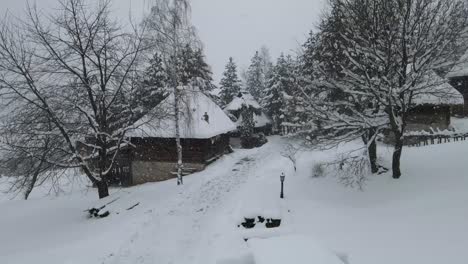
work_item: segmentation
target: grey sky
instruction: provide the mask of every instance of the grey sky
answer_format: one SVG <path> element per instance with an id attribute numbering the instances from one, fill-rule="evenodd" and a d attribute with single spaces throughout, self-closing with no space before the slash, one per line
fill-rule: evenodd
<path id="1" fill-rule="evenodd" d="M 204 44 L 208 62 L 212 66 L 216 82 L 218 82 L 229 56 L 233 57 L 241 69 L 247 67 L 252 56 L 257 49 L 264 45 L 270 49 L 273 59 L 282 52 L 291 53 L 298 48 L 298 44 L 304 42 L 309 31 L 314 28 L 323 9 L 325 0 L 192 0 L 192 15 L 193 21 Z M 134 16 L 141 16 L 147 8 L 149 0 L 113 0 L 113 8 L 119 17 L 128 18 L 130 7 Z M 0 10 L 3 12 L 8 9 L 14 13 L 17 13 L 24 9 L 27 0 L 1 0 Z M 39 7 L 45 9 L 56 6 L 57 0 L 37 0 Z"/>

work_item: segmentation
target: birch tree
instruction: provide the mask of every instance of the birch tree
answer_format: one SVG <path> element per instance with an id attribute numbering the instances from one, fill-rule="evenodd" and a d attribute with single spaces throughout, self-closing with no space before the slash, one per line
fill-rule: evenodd
<path id="1" fill-rule="evenodd" d="M 183 185 L 183 151 L 181 143 L 180 130 L 180 125 L 181 93 L 184 88 L 183 75 L 184 66 L 178 61 L 185 47 L 195 46 L 199 44 L 196 39 L 195 29 L 190 22 L 190 6 L 188 0 L 156 0 L 153 4 L 150 14 L 146 17 L 144 22 L 148 27 L 147 41 L 151 42 L 154 49 L 158 50 L 162 55 L 164 63 L 167 67 L 169 84 L 174 93 L 175 135 L 175 140 L 177 151 L 177 185 Z"/>

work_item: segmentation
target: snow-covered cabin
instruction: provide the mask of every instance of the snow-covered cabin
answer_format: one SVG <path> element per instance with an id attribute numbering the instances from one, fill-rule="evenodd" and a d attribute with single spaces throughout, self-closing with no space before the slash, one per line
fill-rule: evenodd
<path id="1" fill-rule="evenodd" d="M 271 118 L 267 116 L 258 102 L 254 98 L 251 94 L 245 91 L 241 91 L 223 110 L 235 117 L 237 128 L 242 124 L 242 120 L 241 111 L 243 105 L 248 106 L 246 107 L 251 107 L 255 110 L 253 119 L 255 124 L 255 133 L 262 132 L 266 134 L 270 134 L 272 129 L 272 123 Z"/>
<path id="2" fill-rule="evenodd" d="M 450 81 L 450 84 L 462 94 L 464 99 L 463 109 L 462 113 L 466 116 L 468 116 L 468 50 L 460 59 L 455 65 L 448 73 L 446 76 Z"/>
<path id="3" fill-rule="evenodd" d="M 407 131 L 420 131 L 443 130 L 449 128 L 451 119 L 451 112 L 452 107 L 463 105 L 464 101 L 463 96 L 450 84 L 433 71 L 415 88 L 415 94 L 413 98 L 413 105 L 409 113 Z"/>
<path id="4" fill-rule="evenodd" d="M 172 93 L 148 114 L 137 122 L 132 130 L 127 134 L 133 146 L 123 150 L 119 158 L 119 163 L 114 171 L 113 180 L 127 186 L 170 179 L 175 177 L 176 166 L 177 162 L 175 110 L 174 105 L 175 97 Z M 184 173 L 190 173 L 203 170 L 205 166 L 225 154 L 229 147 L 229 137 L 228 133 L 236 129 L 235 125 L 219 106 L 201 91 L 192 89 L 180 90 L 179 120 L 183 159 Z"/>

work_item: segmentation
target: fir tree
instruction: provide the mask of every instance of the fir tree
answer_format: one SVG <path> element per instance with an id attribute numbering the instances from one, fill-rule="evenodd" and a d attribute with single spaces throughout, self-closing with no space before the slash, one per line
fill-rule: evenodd
<path id="1" fill-rule="evenodd" d="M 241 88 L 240 85 L 240 81 L 237 74 L 237 67 L 232 57 L 230 57 L 223 74 L 223 77 L 220 82 L 220 87 L 221 91 L 220 93 L 221 101 L 222 105 L 226 105 L 230 103 L 239 93 Z"/>
<path id="2" fill-rule="evenodd" d="M 274 125 L 277 129 L 281 123 L 285 121 L 289 118 L 294 117 L 294 95 L 296 92 L 296 79 L 294 75 L 294 69 L 292 59 L 291 57 L 285 58 L 284 54 L 281 54 L 273 71 L 271 78 L 269 79 L 264 101 L 266 110 L 272 118 L 274 122 Z"/>
<path id="3" fill-rule="evenodd" d="M 271 77 L 273 65 L 271 62 L 270 56 L 267 47 L 262 47 L 260 51 L 261 52 L 257 51 L 251 60 L 251 63 L 246 73 L 246 88 L 252 95 L 257 100 L 262 104 L 265 95 L 265 91 L 267 80 Z"/>
<path id="4" fill-rule="evenodd" d="M 212 90 L 214 86 L 212 83 L 212 72 L 209 65 L 205 62 L 205 57 L 201 48 L 193 48 L 189 45 L 186 45 L 181 51 L 178 56 L 177 60 L 177 69 L 180 74 L 180 78 L 181 84 L 186 85 L 191 84 L 198 87 L 203 91 L 208 91 Z"/>
<path id="5" fill-rule="evenodd" d="M 165 67 L 164 69 L 162 58 L 157 52 L 149 61 L 150 64 L 144 73 L 144 78 L 142 83 L 137 89 L 135 96 L 135 104 L 143 107 L 147 110 L 151 109 L 161 102 L 165 96 L 166 93 L 165 90 L 168 83 L 168 77 Z"/>
<path id="6" fill-rule="evenodd" d="M 255 99 L 260 99 L 263 91 L 263 84 L 264 84 L 262 68 L 262 61 L 259 55 L 259 52 L 257 51 L 252 59 L 251 58 L 251 63 L 247 71 L 246 75 L 246 88 Z"/>
<path id="7" fill-rule="evenodd" d="M 243 104 L 240 113 L 240 117 L 243 119 L 239 128 L 241 139 L 249 139 L 253 137 L 254 131 L 255 126 L 254 119 L 255 110 L 250 106 Z"/>

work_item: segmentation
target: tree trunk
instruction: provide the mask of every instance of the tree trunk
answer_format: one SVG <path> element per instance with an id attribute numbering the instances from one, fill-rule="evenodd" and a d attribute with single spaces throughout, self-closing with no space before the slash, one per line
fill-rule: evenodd
<path id="1" fill-rule="evenodd" d="M 99 200 L 109 196 L 108 184 L 107 183 L 105 180 L 100 180 L 102 181 L 96 181 L 96 183 L 95 183 L 98 189 Z"/>
<path id="2" fill-rule="evenodd" d="M 39 163 L 38 166 L 34 172 L 33 176 L 24 194 L 25 201 L 26 200 L 27 200 L 32 191 L 35 186 L 36 182 L 45 162 L 46 162 L 46 157 L 48 153 L 49 149 L 49 140 L 48 138 L 45 142 L 44 148 L 44 152 L 43 152 Z"/>
<path id="3" fill-rule="evenodd" d="M 180 123 L 179 116 L 180 109 L 179 107 L 180 101 L 178 87 L 175 87 L 174 94 L 174 99 L 175 121 L 175 129 L 177 156 L 178 160 L 177 161 L 177 185 L 183 185 L 183 177 L 182 173 L 183 163 L 182 159 L 183 157 L 181 141 L 180 136 L 180 126 L 179 121 Z"/>
<path id="4" fill-rule="evenodd" d="M 34 188 L 37 181 L 38 176 L 42 167 L 42 162 L 41 162 L 37 169 L 36 169 L 30 182 L 26 190 L 25 191 L 24 195 L 24 199 L 27 200 L 33 189 Z"/>
<path id="5" fill-rule="evenodd" d="M 379 172 L 379 168 L 377 160 L 377 146 L 375 134 L 376 134 L 376 129 L 372 128 L 366 134 L 362 136 L 362 139 L 364 143 L 367 147 L 367 151 L 370 164 L 371 168 L 371 172 L 374 174 Z"/>
<path id="6" fill-rule="evenodd" d="M 399 179 L 401 176 L 401 171 L 400 164 L 401 156 L 403 148 L 403 141 L 401 137 L 399 136 L 397 137 L 395 137 L 395 146 L 393 154 L 392 165 L 393 178 L 395 179 Z"/>
<path id="7" fill-rule="evenodd" d="M 379 169 L 379 167 L 377 161 L 377 144 L 375 139 L 371 139 L 372 141 L 367 144 L 368 148 L 368 152 L 371 168 L 371 172 L 374 174 L 378 173 Z"/>

